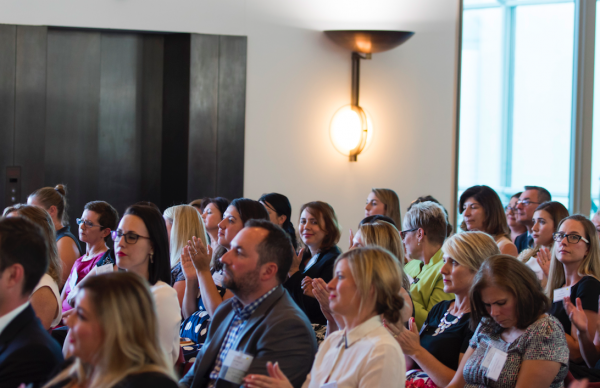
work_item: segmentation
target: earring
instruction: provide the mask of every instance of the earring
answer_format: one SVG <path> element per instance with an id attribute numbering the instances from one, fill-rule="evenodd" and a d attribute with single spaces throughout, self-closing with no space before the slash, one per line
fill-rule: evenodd
<path id="1" fill-rule="evenodd" d="M 150 253 L 150 262 L 153 263 L 153 253 Z"/>
<path id="2" fill-rule="evenodd" d="M 420 246 L 420 241 L 418 241 L 418 246 Z"/>

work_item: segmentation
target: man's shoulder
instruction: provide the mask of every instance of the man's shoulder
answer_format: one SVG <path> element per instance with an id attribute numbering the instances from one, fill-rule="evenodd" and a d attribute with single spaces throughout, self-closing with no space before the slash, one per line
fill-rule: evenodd
<path id="1" fill-rule="evenodd" d="M 26 322 L 13 321 L 5 330 L 10 328 L 11 325 L 21 325 L 11 338 L 6 342 L 6 347 L 2 354 L 2 358 L 6 359 L 14 357 L 20 354 L 26 355 L 28 360 L 33 361 L 41 359 L 47 360 L 49 358 L 62 361 L 62 353 L 59 345 L 43 328 L 36 319 Z"/>

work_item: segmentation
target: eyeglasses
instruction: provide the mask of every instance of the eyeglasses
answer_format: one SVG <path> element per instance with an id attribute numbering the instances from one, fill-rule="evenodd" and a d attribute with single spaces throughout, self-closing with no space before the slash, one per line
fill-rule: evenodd
<path id="1" fill-rule="evenodd" d="M 141 236 L 130 232 L 125 234 L 120 230 L 116 230 L 118 231 L 112 231 L 111 234 L 113 241 L 118 242 L 123 237 L 125 237 L 125 242 L 128 244 L 135 244 L 138 240 L 140 238 L 150 239 L 149 237 Z"/>
<path id="2" fill-rule="evenodd" d="M 558 242 L 562 241 L 565 237 L 567 238 L 567 242 L 571 244 L 575 244 L 582 240 L 589 245 L 589 241 L 583 237 L 579 235 L 573 234 L 567 234 L 560 232 L 555 232 L 557 233 L 553 233 L 553 239 Z"/>
<path id="3" fill-rule="evenodd" d="M 83 220 L 79 218 L 77 218 L 76 221 L 77 224 L 81 226 L 83 223 L 87 228 L 91 228 L 96 226 L 102 228 L 104 228 L 100 225 L 96 225 L 92 223 L 93 222 L 87 220 Z"/>
<path id="4" fill-rule="evenodd" d="M 412 228 L 414 229 L 405 230 L 400 232 L 402 240 L 403 239 L 405 239 L 406 235 L 406 233 L 416 231 L 420 228 Z"/>
<path id="5" fill-rule="evenodd" d="M 505 209 L 506 212 L 513 211 L 513 212 L 517 210 L 516 207 L 506 206 Z"/>
<path id="6" fill-rule="evenodd" d="M 517 206 L 519 204 L 524 204 L 522 205 L 527 206 L 531 204 L 542 204 L 538 202 L 534 202 L 529 200 L 520 200 L 516 202 Z"/>

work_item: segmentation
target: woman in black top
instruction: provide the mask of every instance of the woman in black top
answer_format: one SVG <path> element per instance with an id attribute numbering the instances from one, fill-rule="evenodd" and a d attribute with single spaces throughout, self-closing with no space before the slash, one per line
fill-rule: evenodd
<path id="1" fill-rule="evenodd" d="M 578 297 L 581 301 L 581 306 L 587 318 L 589 338 L 595 339 L 596 335 L 598 304 L 600 292 L 600 248 L 596 230 L 592 222 L 581 215 L 573 215 L 562 220 L 553 236 L 555 242 L 553 247 L 546 291 L 547 296 L 553 301 L 550 313 L 560 321 L 565 331 L 570 354 L 569 359 L 576 364 L 583 364 L 584 358 L 591 367 L 595 364 L 591 359 L 595 357 L 582 351 L 585 347 L 577 333 L 577 329 L 571 323 L 563 305 L 564 296 L 569 297 L 571 303 L 575 304 Z M 600 341 L 596 340 L 596 344 L 600 346 Z"/>
<path id="2" fill-rule="evenodd" d="M 27 204 L 43 208 L 51 215 L 56 233 L 56 239 L 59 256 L 62 262 L 62 267 L 61 282 L 58 284 L 60 289 L 69 276 L 74 263 L 85 251 L 81 249 L 78 239 L 70 232 L 69 219 L 67 213 L 67 201 L 66 197 L 67 191 L 66 185 L 59 184 L 53 188 L 51 187 L 45 187 L 37 190 L 28 196 Z"/>
<path id="3" fill-rule="evenodd" d="M 315 201 L 303 205 L 300 210 L 299 231 L 303 247 L 296 257 L 289 271 L 289 277 L 284 286 L 298 305 L 306 314 L 312 324 L 326 325 L 327 321 L 322 312 L 318 302 L 313 294 L 312 279 L 321 278 L 327 283 L 332 279 L 335 259 L 342 253 L 336 245 L 339 241 L 341 235 L 336 214 L 332 207 L 327 202 Z M 305 250 L 310 251 L 311 259 L 303 263 L 303 254 Z"/>
<path id="4" fill-rule="evenodd" d="M 486 258 L 500 253 L 497 245 L 490 235 L 482 232 L 474 231 L 454 235 L 447 240 L 442 247 L 444 264 L 440 271 L 444 281 L 444 293 L 455 293 L 455 300 L 440 302 L 431 309 L 419 334 L 413 317 L 409 322 L 409 330 L 404 329 L 401 325 L 386 324 L 401 346 L 407 361 L 406 387 L 421 386 L 419 380 L 430 380 L 425 386 L 447 386 L 454 376 L 462 357 L 466 351 L 473 333 L 469 328 L 470 318 L 470 304 L 469 291 L 476 273 Z"/>
<path id="5" fill-rule="evenodd" d="M 68 315 L 67 323 L 71 330 L 71 339 L 67 345 L 68 351 L 74 355 L 74 359 L 68 360 L 64 368 L 44 388 L 55 388 L 71 386 L 91 388 L 106 388 L 117 387 L 121 388 L 156 387 L 177 388 L 173 368 L 166 359 L 159 342 L 157 317 L 152 295 L 146 281 L 136 274 L 129 272 L 115 272 L 86 278 L 80 284 L 76 302 L 75 313 Z"/>

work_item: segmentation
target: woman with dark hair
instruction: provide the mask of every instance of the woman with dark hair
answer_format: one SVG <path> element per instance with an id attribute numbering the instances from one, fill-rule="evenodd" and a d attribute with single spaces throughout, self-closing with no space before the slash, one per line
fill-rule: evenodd
<path id="1" fill-rule="evenodd" d="M 212 247 L 204 244 L 199 238 L 193 237 L 191 242 L 183 249 L 181 262 L 186 280 L 185 296 L 182 307 L 184 320 L 181 326 L 180 336 L 202 345 L 205 340 L 211 317 L 219 305 L 225 300 L 233 297 L 233 293 L 223 287 L 222 281 L 223 277 L 221 264 L 217 256 L 213 254 Z M 234 199 L 224 213 L 223 219 L 219 225 L 219 248 L 223 248 L 222 252 L 225 253 L 230 247 L 231 242 L 249 219 L 256 219 L 269 220 L 269 216 L 264 207 L 260 202 L 244 198 Z"/>
<path id="2" fill-rule="evenodd" d="M 203 209 L 202 216 L 205 226 L 206 231 L 210 238 L 210 242 L 213 252 L 218 248 L 218 241 L 219 223 L 223 220 L 223 216 L 229 205 L 229 200 L 222 197 L 217 197 L 215 198 L 209 198 L 206 203 Z"/>
<path id="3" fill-rule="evenodd" d="M 115 243 L 117 267 L 139 275 L 149 283 L 156 305 L 160 343 L 168 358 L 174 364 L 180 353 L 179 338 L 179 330 L 181 319 L 181 312 L 176 292 L 169 284 L 171 280 L 169 246 L 167 231 L 162 214 L 152 206 L 135 204 L 127 209 L 116 230 L 111 233 Z"/>
<path id="4" fill-rule="evenodd" d="M 271 222 L 283 228 L 288 234 L 291 240 L 294 250 L 296 250 L 298 245 L 296 237 L 296 233 L 293 225 L 291 221 L 291 211 L 292 213 L 291 205 L 288 198 L 282 194 L 274 193 L 267 194 L 264 194 L 258 199 L 265 207 L 269 215 Z"/>
<path id="5" fill-rule="evenodd" d="M 471 187 L 464 191 L 460 198 L 459 205 L 459 213 L 463 214 L 464 220 L 461 225 L 461 229 L 471 231 L 482 231 L 491 235 L 495 240 L 502 254 L 508 254 L 517 257 L 518 251 L 515 245 L 510 238 L 510 231 L 501 201 L 498 195 L 494 190 L 487 186 L 482 185 Z"/>
<path id="6" fill-rule="evenodd" d="M 76 219 L 79 226 L 79 239 L 86 244 L 86 253 L 75 261 L 69 276 L 61 293 L 63 314 L 71 310 L 74 303 L 74 297 L 77 293 L 72 293 L 78 283 L 84 278 L 93 270 L 97 263 L 103 259 L 109 250 L 112 243 L 110 234 L 117 226 L 119 216 L 117 210 L 105 201 L 93 201 L 86 204 L 81 218 Z"/>
<path id="7" fill-rule="evenodd" d="M 521 252 L 518 258 L 529 266 L 536 274 L 545 288 L 548 277 L 551 259 L 551 249 L 554 244 L 553 235 L 557 230 L 560 223 L 563 219 L 569 216 L 568 210 L 560 202 L 550 201 L 541 204 L 537 207 L 533 215 L 533 220 L 532 235 L 534 243 L 534 248 L 525 250 Z"/>
<path id="8" fill-rule="evenodd" d="M 457 371 L 448 387 L 452 388 L 470 386 L 490 386 L 502 388 L 517 387 L 548 388 L 561 388 L 568 371 L 569 351 L 562 326 L 556 318 L 547 314 L 550 304 L 535 274 L 524 264 L 509 255 L 496 255 L 487 259 L 476 274 L 470 292 L 471 328 L 476 329 Z"/>
<path id="9" fill-rule="evenodd" d="M 298 229 L 301 237 L 301 243 L 303 247 L 295 258 L 289 271 L 289 279 L 285 282 L 284 286 L 298 305 L 306 314 L 311 323 L 317 325 L 327 325 L 327 320 L 321 311 L 320 306 L 313 293 L 312 279 L 321 278 L 327 283 L 332 280 L 334 263 L 336 259 L 341 253 L 340 249 L 336 245 L 339 241 L 341 234 L 335 210 L 328 204 L 319 200 L 302 205 L 300 212 L 300 216 Z M 310 251 L 311 258 L 307 263 L 303 263 L 303 254 L 305 250 Z"/>
<path id="10" fill-rule="evenodd" d="M 68 191 L 65 184 L 59 184 L 54 187 L 45 187 L 37 190 L 30 194 L 27 200 L 27 204 L 40 207 L 47 211 L 51 216 L 56 233 L 56 239 L 58 254 L 62 262 L 62 272 L 59 287 L 63 286 L 70 273 L 72 267 L 76 259 L 81 256 L 81 248 L 77 239 L 71 232 L 67 213 L 68 205 L 66 196 Z"/>

